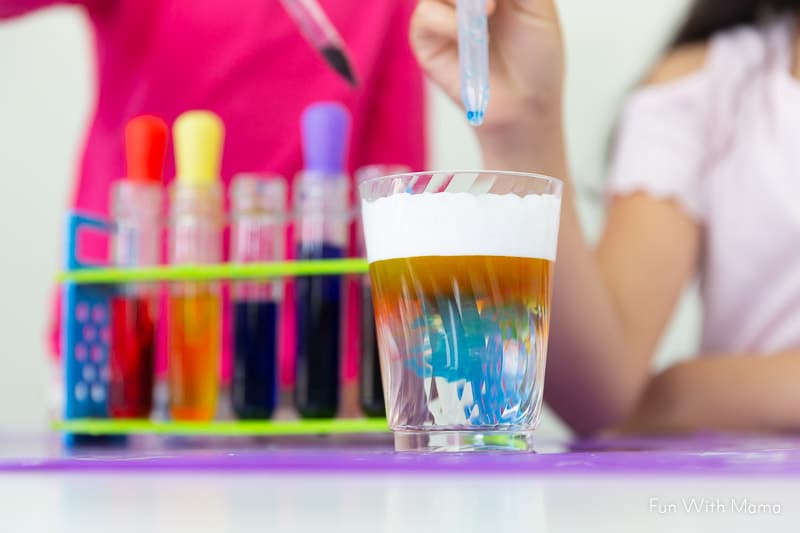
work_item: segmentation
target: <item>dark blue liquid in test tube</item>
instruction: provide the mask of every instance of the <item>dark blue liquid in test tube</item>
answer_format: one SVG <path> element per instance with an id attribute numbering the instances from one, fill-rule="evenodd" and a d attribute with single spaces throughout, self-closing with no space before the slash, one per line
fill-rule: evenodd
<path id="1" fill-rule="evenodd" d="M 348 110 L 339 104 L 322 102 L 311 106 L 304 111 L 301 123 L 304 149 L 305 169 L 298 177 L 295 186 L 295 231 L 297 258 L 303 260 L 344 258 L 348 243 L 350 182 L 345 170 L 345 163 L 350 125 Z M 330 418 L 336 415 L 339 405 L 343 320 L 343 281 L 341 276 L 312 276 L 296 278 L 297 339 L 295 401 L 298 412 L 305 418 Z"/>
<path id="2" fill-rule="evenodd" d="M 240 419 L 265 419 L 270 417 L 276 408 L 278 395 L 277 354 L 278 312 L 278 303 L 271 301 L 238 301 L 234 304 L 234 373 L 232 389 L 234 411 Z"/>
<path id="3" fill-rule="evenodd" d="M 271 417 L 278 404 L 278 354 L 279 309 L 282 298 L 282 285 L 280 280 L 249 280 L 235 282 L 232 287 L 233 295 L 233 344 L 234 362 L 232 392 L 234 411 L 239 419 L 265 419 Z M 232 219 L 231 260 L 238 263 L 280 261 L 283 257 L 285 238 L 286 184 L 282 177 L 276 176 L 242 175 L 235 178 L 231 190 Z"/>
<path id="4" fill-rule="evenodd" d="M 341 361 L 342 301 L 342 280 L 340 276 L 312 276 L 298 278 L 296 284 L 298 343 L 296 382 L 296 404 L 301 416 L 308 418 L 329 418 L 336 414 L 339 401 L 339 370 Z M 301 246 L 298 250 L 298 259 L 338 259 L 344 256 L 342 247 L 324 244 L 319 245 Z"/>
<path id="5" fill-rule="evenodd" d="M 372 298 L 371 286 L 367 281 L 363 281 L 360 288 L 361 296 L 361 348 L 360 371 L 360 405 L 365 415 L 372 417 L 385 417 L 385 407 L 378 346 Z"/>

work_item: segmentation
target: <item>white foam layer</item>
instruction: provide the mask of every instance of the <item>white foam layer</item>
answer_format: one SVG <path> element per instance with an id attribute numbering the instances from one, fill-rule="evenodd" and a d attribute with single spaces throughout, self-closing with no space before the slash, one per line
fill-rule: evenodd
<path id="1" fill-rule="evenodd" d="M 434 194 L 398 194 L 369 202 L 362 200 L 366 245 L 369 262 L 400 258 L 432 256 L 504 256 L 555 260 L 560 216 L 560 200 L 552 195 L 532 195 L 521 197 L 513 194 L 499 195 L 490 194 L 476 195 L 465 193 L 438 193 Z"/>

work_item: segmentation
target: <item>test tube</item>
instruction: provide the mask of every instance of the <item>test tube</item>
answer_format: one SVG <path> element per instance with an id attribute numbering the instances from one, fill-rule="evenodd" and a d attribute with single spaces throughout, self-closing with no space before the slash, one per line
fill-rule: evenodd
<path id="1" fill-rule="evenodd" d="M 372 301 L 372 292 L 369 274 L 361 276 L 359 287 L 360 299 L 360 354 L 359 397 L 361 409 L 367 416 L 376 417 L 385 417 L 385 406 L 375 319 Z M 356 183 L 359 184 L 370 179 L 398 174 L 403 174 L 411 171 L 408 167 L 400 165 L 372 165 L 358 169 L 356 173 Z M 366 250 L 361 217 L 357 215 L 357 253 L 362 257 L 366 257 Z"/>
<path id="2" fill-rule="evenodd" d="M 294 190 L 296 255 L 301 260 L 343 258 L 346 252 L 348 241 L 350 183 L 345 171 L 345 163 L 350 123 L 349 113 L 342 105 L 331 103 L 321 103 L 310 106 L 302 116 L 305 169 L 297 178 Z M 335 416 L 338 409 L 340 392 L 340 367 L 342 348 L 343 284 L 341 276 L 312 276 L 298 278 L 296 282 L 297 343 L 295 401 L 298 412 L 304 418 L 327 418 Z"/>
<path id="3" fill-rule="evenodd" d="M 271 416 L 278 402 L 278 321 L 280 307 L 283 297 L 282 282 L 277 279 L 268 281 L 260 280 L 235 282 L 232 288 L 234 360 L 232 391 L 234 412 L 240 419 L 263 419 Z M 285 249 L 286 181 L 280 176 L 241 175 L 234 178 L 230 194 L 232 216 L 231 261 L 241 263 L 282 261 Z"/>
<path id="4" fill-rule="evenodd" d="M 160 263 L 162 218 L 162 171 L 167 139 L 167 126 L 159 117 L 141 116 L 131 120 L 126 127 L 125 138 L 127 165 L 127 177 L 112 186 L 112 216 L 115 228 L 112 244 L 113 263 L 119 267 L 138 267 L 155 266 Z M 109 414 L 116 418 L 144 418 L 149 416 L 153 405 L 154 363 L 156 338 L 155 331 L 158 308 L 158 284 L 131 284 L 121 287 L 111 303 L 111 335 L 109 363 Z"/>
<path id="5" fill-rule="evenodd" d="M 171 210 L 169 240 L 170 263 L 189 265 L 213 264 L 221 262 L 222 190 L 219 178 L 223 136 L 223 124 L 217 116 L 207 111 L 190 111 L 180 116 L 174 126 L 177 176 L 171 190 Z M 221 299 L 219 283 L 182 281 L 173 283 L 170 288 L 168 337 L 169 343 L 169 375 L 170 415 L 177 420 L 211 420 L 215 415 L 217 403 L 221 328 Z"/>

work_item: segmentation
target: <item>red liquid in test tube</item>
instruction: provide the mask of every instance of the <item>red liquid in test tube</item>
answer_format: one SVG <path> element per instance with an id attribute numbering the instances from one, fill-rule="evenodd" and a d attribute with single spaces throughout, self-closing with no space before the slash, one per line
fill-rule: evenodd
<path id="1" fill-rule="evenodd" d="M 160 263 L 162 216 L 162 170 L 167 138 L 167 126 L 160 118 L 142 115 L 132 120 L 125 129 L 128 178 L 116 182 L 113 189 L 112 213 L 115 224 L 113 247 L 113 260 L 117 267 L 133 267 L 154 266 Z M 158 284 L 132 284 L 120 288 L 119 295 L 112 300 L 111 332 L 109 410 L 113 418 L 149 418 L 153 403 L 154 365 L 156 335 Z"/>

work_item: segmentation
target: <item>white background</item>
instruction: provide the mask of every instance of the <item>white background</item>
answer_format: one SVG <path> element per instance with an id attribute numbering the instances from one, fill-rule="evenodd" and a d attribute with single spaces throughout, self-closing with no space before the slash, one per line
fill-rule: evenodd
<path id="1" fill-rule="evenodd" d="M 91 45 L 86 22 L 78 9 L 61 7 L 46 10 L 21 19 L 0 23 L 0 247 L 0 430 L 43 427 L 54 380 L 46 356 L 45 336 L 51 279 L 58 267 L 61 243 L 60 223 L 77 163 L 77 157 L 92 99 Z M 624 97 L 655 59 L 689 0 L 560 0 L 569 54 L 567 113 L 570 156 L 574 178 L 581 186 L 581 207 L 589 234 L 595 236 L 601 227 L 601 196 L 611 128 Z M 433 91 L 430 127 L 432 132 L 431 161 L 433 168 L 475 168 L 480 164 L 474 139 L 459 110 Z M 692 353 L 697 328 L 696 309 L 689 302 L 666 341 L 660 364 Z M 561 432 L 555 420 L 546 419 L 544 433 Z"/>

